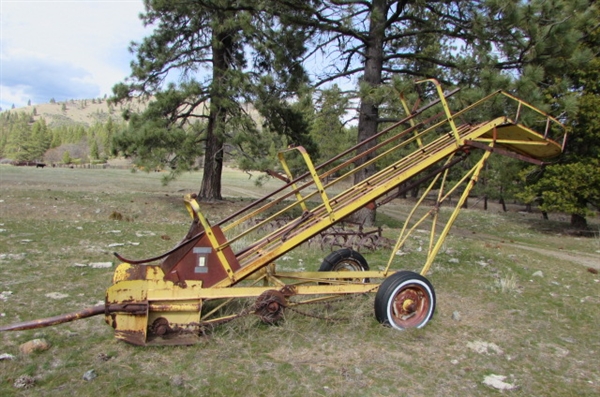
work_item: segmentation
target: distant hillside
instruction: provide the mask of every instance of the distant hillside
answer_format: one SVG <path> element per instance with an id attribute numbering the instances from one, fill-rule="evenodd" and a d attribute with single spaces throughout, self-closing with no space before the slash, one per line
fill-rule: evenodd
<path id="1" fill-rule="evenodd" d="M 133 113 L 138 113 L 144 111 L 152 98 L 146 101 L 141 101 L 135 100 L 125 105 L 109 105 L 106 99 L 101 99 L 88 99 L 60 101 L 32 105 L 13 109 L 5 109 L 0 113 L 11 112 L 21 112 L 30 115 L 35 111 L 32 121 L 36 121 L 43 117 L 50 128 L 73 125 L 81 125 L 85 127 L 90 127 L 97 123 L 105 123 L 111 117 L 115 122 L 119 122 L 123 120 L 122 113 L 124 109 L 130 108 Z M 262 122 L 262 118 L 251 104 L 244 104 L 243 109 L 252 116 L 259 126 Z M 197 108 L 199 113 L 206 113 L 205 104 L 201 103 Z"/>
<path id="2" fill-rule="evenodd" d="M 19 108 L 11 109 L 10 112 L 20 112 L 31 114 L 35 111 L 34 120 L 44 118 L 47 124 L 51 128 L 68 125 L 80 125 L 89 127 L 97 123 L 105 123 L 110 117 L 115 121 L 122 121 L 122 112 L 125 106 L 119 106 L 109 105 L 106 99 L 83 99 L 79 100 L 57 101 L 52 103 L 36 104 Z M 144 110 L 147 102 L 134 102 L 131 106 L 132 110 L 136 112 Z"/>

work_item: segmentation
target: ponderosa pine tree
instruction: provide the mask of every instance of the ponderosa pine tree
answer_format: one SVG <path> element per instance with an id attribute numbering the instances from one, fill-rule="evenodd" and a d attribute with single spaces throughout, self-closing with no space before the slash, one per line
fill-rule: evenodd
<path id="1" fill-rule="evenodd" d="M 314 4 L 291 0 L 284 3 L 294 5 L 312 16 L 308 19 L 290 19 L 292 23 L 312 27 L 318 33 L 314 53 L 320 52 L 325 59 L 331 60 L 318 75 L 317 85 L 345 78 L 354 78 L 359 80 L 358 142 L 375 135 L 387 119 L 381 112 L 381 106 L 386 100 L 384 84 L 397 78 L 406 79 L 436 78 L 447 86 L 455 84 L 465 88 L 458 97 L 467 103 L 501 87 L 513 91 L 535 105 L 559 113 L 573 105 L 568 96 L 569 85 L 549 83 L 545 77 L 548 72 L 552 73 L 553 62 L 573 66 L 577 63 L 576 44 L 582 33 L 582 25 L 574 20 L 591 19 L 585 10 L 591 3 L 587 0 L 484 0 L 416 1 L 407 0 L 333 1 L 324 0 Z M 355 183 L 376 171 L 372 165 L 356 175 Z M 543 94 L 551 89 L 556 91 L 552 98 Z M 366 217 L 367 221 L 374 219 L 373 213 Z M 368 161 L 368 156 L 360 162 Z"/>
<path id="2" fill-rule="evenodd" d="M 562 24 L 547 27 L 548 35 L 553 33 L 553 39 L 544 44 L 550 53 L 546 58 L 537 57 L 533 59 L 543 71 L 540 83 L 544 96 L 552 109 L 559 109 L 567 111 L 563 117 L 570 128 L 565 154 L 558 163 L 543 170 L 529 174 L 535 176 L 534 181 L 520 197 L 529 201 L 538 200 L 541 209 L 548 212 L 555 211 L 565 212 L 571 214 L 571 225 L 578 228 L 587 228 L 586 216 L 594 209 L 600 209 L 600 115 L 598 111 L 600 107 L 600 6 L 595 2 L 587 0 L 579 0 L 571 2 L 552 1 L 553 9 L 547 3 L 544 12 L 562 16 L 563 20 Z"/>
<path id="3" fill-rule="evenodd" d="M 434 77 L 447 82 L 445 69 L 457 67 L 451 48 L 454 41 L 473 41 L 481 1 L 416 1 L 402 0 L 334 1 L 325 0 L 312 3 L 300 1 L 282 1 L 302 11 L 304 18 L 299 18 L 294 15 L 284 17 L 288 23 L 311 27 L 317 33 L 313 52 L 330 61 L 322 67 L 316 78 L 316 86 L 343 79 L 357 79 L 360 103 L 358 107 L 358 142 L 364 141 L 377 133 L 384 120 L 380 114 L 380 106 L 385 100 L 381 87 L 395 76 L 400 74 L 413 77 Z M 355 173 L 354 183 L 358 183 L 374 173 L 376 165 L 372 164 Z M 355 219 L 369 224 L 374 222 L 375 214 L 374 210 L 362 209 Z M 356 166 L 361 166 L 373 157 L 369 154 L 358 161 Z M 361 149 L 365 151 L 377 143 L 373 141 Z"/>
<path id="4" fill-rule="evenodd" d="M 131 115 L 129 128 L 115 137 L 115 148 L 127 155 L 133 155 L 142 161 L 167 164 L 175 170 L 173 174 L 189 168 L 201 153 L 204 157 L 203 174 L 199 197 L 205 200 L 221 200 L 221 176 L 226 140 L 234 135 L 259 136 L 256 123 L 243 104 L 252 102 L 265 119 L 264 127 L 273 126 L 299 144 L 309 144 L 306 124 L 287 102 L 305 81 L 304 71 L 298 59 L 303 53 L 306 33 L 280 23 L 276 15 L 282 13 L 280 4 L 265 2 L 223 0 L 203 0 L 183 2 L 174 2 L 163 0 L 146 0 L 146 13 L 141 17 L 145 24 L 155 26 L 153 33 L 130 48 L 136 57 L 129 80 L 114 87 L 113 102 L 126 100 L 135 96 L 154 96 L 143 115 Z"/>
<path id="5" fill-rule="evenodd" d="M 592 209 L 600 210 L 600 115 L 598 111 L 600 107 L 600 58 L 596 57 L 588 66 L 587 70 L 580 70 L 571 74 L 574 78 L 574 87 L 579 87 L 578 110 L 569 120 L 570 132 L 566 154 L 558 164 L 547 167 L 541 174 L 541 178 L 527 188 L 521 197 L 528 201 L 539 201 L 541 209 L 548 212 L 565 212 L 571 214 L 571 226 L 578 228 L 585 229 L 587 225 L 586 217 L 592 213 Z"/>

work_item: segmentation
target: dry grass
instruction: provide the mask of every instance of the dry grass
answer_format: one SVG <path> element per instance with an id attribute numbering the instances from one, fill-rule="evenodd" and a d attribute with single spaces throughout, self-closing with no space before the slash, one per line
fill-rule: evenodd
<path id="1" fill-rule="evenodd" d="M 13 110 L 13 112 L 23 112 L 29 114 L 33 114 L 35 108 L 35 113 L 34 120 L 44 118 L 49 125 L 53 126 L 70 125 L 77 124 L 90 126 L 96 123 L 105 123 L 110 117 L 114 120 L 121 121 L 122 106 L 110 106 L 105 99 L 91 99 L 87 100 L 72 100 L 60 102 L 31 105 Z M 129 106 L 137 112 L 143 111 L 148 106 L 146 102 L 135 101 Z"/>
<path id="2" fill-rule="evenodd" d="M 324 321 L 287 310 L 284 322 L 274 326 L 263 325 L 256 317 L 246 317 L 218 327 L 200 344 L 187 347 L 135 347 L 116 341 L 101 316 L 44 329 L 0 334 L 0 352 L 14 355 L 16 359 L 0 361 L 0 395 L 56 396 L 71 395 L 184 396 L 475 396 L 501 394 L 481 383 L 488 374 L 504 375 L 519 388 L 509 393 L 518 396 L 594 396 L 600 394 L 600 372 L 598 368 L 600 281 L 577 261 L 578 256 L 594 258 L 596 241 L 562 234 L 560 219 L 541 224 L 535 214 L 487 213 L 471 209 L 462 212 L 457 225 L 437 259 L 430 277 L 439 300 L 434 320 L 423 329 L 400 332 L 378 325 L 373 314 L 373 296 L 354 296 L 335 303 L 302 307 L 305 311 L 339 321 Z M 12 291 L 0 300 L 0 324 L 64 313 L 97 304 L 111 282 L 112 269 L 94 269 L 75 265 L 113 260 L 112 250 L 136 258 L 152 256 L 169 248 L 185 234 L 189 222 L 181 201 L 183 193 L 197 190 L 199 174 L 187 174 L 173 185 L 162 187 L 159 175 L 109 170 L 83 170 L 1 167 L 0 172 L 0 291 Z M 228 171 L 223 192 L 231 197 L 226 203 L 204 205 L 210 219 L 218 219 L 244 204 L 243 200 L 265 191 L 254 187 L 247 175 Z M 316 269 L 328 252 L 299 247 L 280 266 Z M 36 337 L 45 337 L 53 346 L 45 352 L 21 356 L 17 346 Z M 424 253 L 414 250 L 398 258 L 397 268 L 420 269 Z M 385 265 L 389 251 L 364 253 L 373 269 Z M 14 388 L 13 383 L 24 374 L 34 379 L 35 385 L 27 390 Z M 492 343 L 500 349 L 479 353 L 468 347 L 469 342 Z M 93 368 L 99 376 L 91 381 L 82 380 L 83 373 Z M 132 219 L 128 222 L 109 219 L 114 211 Z M 404 214 L 409 208 L 397 202 L 392 209 Z M 47 298 L 52 293 L 68 295 L 61 299 Z M 381 217 L 384 222 L 396 227 L 392 218 Z M 398 230 L 387 228 L 385 234 L 392 237 Z M 553 252 L 565 253 L 571 260 L 556 256 Z M 541 270 L 543 277 L 531 276 Z"/>

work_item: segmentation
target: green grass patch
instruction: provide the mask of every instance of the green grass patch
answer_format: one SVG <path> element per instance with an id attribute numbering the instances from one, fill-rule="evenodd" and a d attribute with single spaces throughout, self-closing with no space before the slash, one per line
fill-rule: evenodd
<path id="1" fill-rule="evenodd" d="M 332 303 L 300 307 L 311 317 L 287 310 L 283 322 L 268 326 L 249 316 L 219 326 L 196 346 L 136 347 L 117 341 L 101 316 L 41 329 L 0 334 L 0 352 L 15 355 L 13 360 L 0 360 L 0 396 L 95 396 L 99 395 L 120 396 L 357 396 L 423 395 L 474 396 L 502 394 L 481 383 L 486 375 L 499 374 L 519 388 L 509 393 L 515 396 L 595 396 L 600 393 L 599 340 L 600 276 L 586 269 L 598 261 L 598 239 L 573 236 L 566 231 L 568 224 L 557 215 L 546 223 L 535 213 L 487 211 L 464 209 L 428 275 L 435 288 L 438 301 L 435 317 L 424 329 L 401 332 L 380 326 L 373 316 L 373 294 L 352 296 Z M 186 174 L 172 185 L 161 186 L 160 175 L 124 170 L 37 169 L 22 167 L 0 167 L 0 325 L 81 310 L 100 302 L 111 283 L 113 268 L 90 268 L 92 262 L 117 262 L 113 250 L 133 259 L 155 256 L 173 247 L 187 232 L 189 221 L 181 196 L 199 189 L 200 174 Z M 228 169 L 223 182 L 226 202 L 201 205 L 211 221 L 220 220 L 279 183 L 259 188 L 246 174 Z M 280 258 L 277 267 L 289 270 L 316 270 L 330 250 L 304 245 Z M 414 233 L 402 255 L 394 255 L 394 269 L 420 270 L 424 261 L 427 233 Z M 378 219 L 386 237 L 395 239 L 411 203 L 397 199 L 381 209 Z M 44 338 L 52 344 L 48 351 L 27 355 L 19 354 L 19 345 L 35 338 Z M 373 270 L 383 268 L 390 257 L 389 249 L 363 253 Z M 34 386 L 26 390 L 12 386 L 24 374 L 34 378 Z M 498 347 L 480 353 L 473 347 L 482 342 Z M 235 312 L 251 302 L 239 300 L 226 309 Z M 90 381 L 82 380 L 85 372 L 93 369 L 98 376 Z M 451 209 L 442 208 L 441 218 L 448 218 Z M 589 220 L 593 227 L 598 227 L 598 218 Z"/>

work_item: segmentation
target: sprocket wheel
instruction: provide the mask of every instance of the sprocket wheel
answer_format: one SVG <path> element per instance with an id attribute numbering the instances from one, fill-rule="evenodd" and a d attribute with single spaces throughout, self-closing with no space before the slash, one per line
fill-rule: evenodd
<path id="1" fill-rule="evenodd" d="M 283 318 L 284 310 L 287 305 L 286 297 L 280 291 L 274 290 L 267 290 L 258 297 L 255 306 L 254 313 L 261 318 L 262 321 L 268 324 L 274 324 Z"/>

